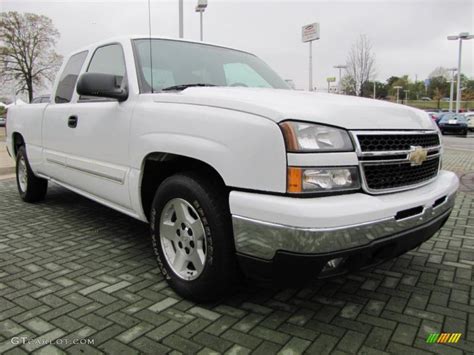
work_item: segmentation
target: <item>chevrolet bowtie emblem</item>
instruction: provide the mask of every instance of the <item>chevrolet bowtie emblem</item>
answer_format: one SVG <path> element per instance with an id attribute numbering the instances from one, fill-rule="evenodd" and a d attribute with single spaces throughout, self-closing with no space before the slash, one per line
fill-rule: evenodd
<path id="1" fill-rule="evenodd" d="M 410 148 L 410 152 L 408 156 L 409 161 L 410 161 L 412 166 L 419 165 L 420 165 L 427 159 L 428 151 L 422 147 L 420 146 L 411 146 Z"/>

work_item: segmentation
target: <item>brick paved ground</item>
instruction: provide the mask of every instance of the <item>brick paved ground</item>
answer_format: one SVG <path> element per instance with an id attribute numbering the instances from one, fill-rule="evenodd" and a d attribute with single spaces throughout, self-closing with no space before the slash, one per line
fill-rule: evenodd
<path id="1" fill-rule="evenodd" d="M 229 300 L 209 305 L 197 305 L 181 299 L 169 288 L 157 269 L 151 251 L 146 225 L 57 187 L 50 190 L 46 201 L 36 206 L 21 203 L 13 180 L 5 180 L 0 183 L 0 353 L 15 354 L 97 353 L 125 354 L 142 353 L 191 353 L 268 354 L 280 352 L 286 354 L 306 352 L 311 354 L 336 353 L 392 353 L 421 354 L 430 352 L 452 354 L 472 353 L 474 349 L 474 279 L 472 271 L 474 264 L 474 193 L 464 186 L 458 196 L 455 210 L 444 228 L 434 237 L 416 250 L 374 269 L 325 282 L 314 282 L 301 289 L 269 290 L 248 286 Z M 444 167 L 462 174 L 474 169 L 474 153 L 446 151 Z M 463 333 L 460 343 L 451 345 L 425 344 L 426 334 L 441 331 Z M 62 344 L 48 345 L 29 344 L 13 345 L 10 339 L 15 336 L 48 339 L 63 339 Z M 95 345 L 65 344 L 65 339 L 90 338 Z"/>

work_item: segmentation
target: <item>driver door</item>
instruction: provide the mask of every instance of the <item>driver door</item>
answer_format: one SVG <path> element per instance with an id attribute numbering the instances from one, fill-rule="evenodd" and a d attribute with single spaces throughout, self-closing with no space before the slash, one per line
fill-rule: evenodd
<path id="1" fill-rule="evenodd" d="M 91 97 L 80 97 L 76 94 L 69 114 L 77 123 L 69 128 L 71 132 L 68 144 L 70 148 L 67 157 L 68 183 L 77 188 L 94 196 L 131 211 L 131 204 L 128 189 L 129 159 L 129 135 L 133 104 L 130 99 L 120 102 L 114 99 L 110 99 Z M 112 74 L 127 80 L 125 60 L 121 43 L 112 43 L 96 49 L 92 56 L 86 72 Z"/>

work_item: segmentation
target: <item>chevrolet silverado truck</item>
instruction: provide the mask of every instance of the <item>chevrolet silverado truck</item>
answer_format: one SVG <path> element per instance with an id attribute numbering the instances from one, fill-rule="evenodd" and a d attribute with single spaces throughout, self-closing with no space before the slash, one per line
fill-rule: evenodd
<path id="1" fill-rule="evenodd" d="M 458 184 L 457 175 L 441 169 L 442 151 L 440 132 L 426 113 L 406 106 L 355 97 L 292 90 L 274 71 L 255 55 L 227 47 L 181 40 L 129 36 L 99 43 L 75 52 L 66 59 L 55 82 L 49 103 L 12 107 L 7 114 L 7 149 L 15 160 L 18 190 L 23 201 L 36 202 L 45 198 L 49 181 L 149 224 L 153 249 L 161 272 L 176 292 L 185 297 L 200 301 L 216 299 L 232 291 L 244 275 L 267 282 L 294 281 L 328 277 L 371 266 L 415 248 L 441 228 L 452 211 Z"/>

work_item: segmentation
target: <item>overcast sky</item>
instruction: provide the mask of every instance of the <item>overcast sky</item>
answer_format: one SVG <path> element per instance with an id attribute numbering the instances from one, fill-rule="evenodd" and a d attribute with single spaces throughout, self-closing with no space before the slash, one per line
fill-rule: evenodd
<path id="1" fill-rule="evenodd" d="M 315 85 L 319 88 L 326 87 L 326 77 L 338 75 L 333 66 L 345 62 L 349 50 L 360 34 L 366 34 L 371 41 L 376 58 L 377 80 L 385 81 L 389 76 L 408 74 L 413 81 L 416 76 L 422 81 L 436 66 L 457 67 L 457 42 L 447 40 L 445 36 L 465 31 L 474 32 L 474 0 L 457 0 L 339 1 L 284 1 L 208 0 L 209 4 L 204 16 L 204 40 L 210 42 L 243 49 L 255 53 L 269 64 L 285 79 L 293 79 L 298 88 L 308 88 L 308 44 L 301 43 L 301 25 L 319 21 L 321 29 L 321 39 L 313 43 Z M 147 0 L 111 1 L 45 1 L 1 0 L 1 10 L 38 13 L 50 17 L 61 34 L 57 49 L 59 53 L 65 55 L 71 51 L 94 42 L 119 35 L 134 34 L 146 34 L 148 29 Z M 157 36 L 178 37 L 178 0 L 151 0 L 152 22 L 152 34 Z M 186 39 L 199 40 L 199 15 L 193 11 L 198 0 L 185 1 L 184 12 L 184 35 Z M 463 42 L 463 73 L 474 78 L 474 40 Z"/>

